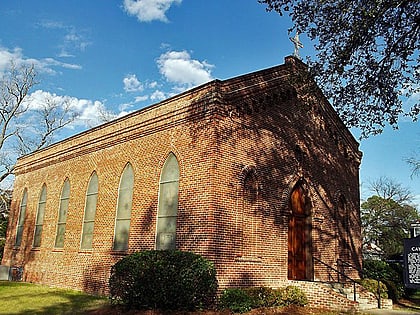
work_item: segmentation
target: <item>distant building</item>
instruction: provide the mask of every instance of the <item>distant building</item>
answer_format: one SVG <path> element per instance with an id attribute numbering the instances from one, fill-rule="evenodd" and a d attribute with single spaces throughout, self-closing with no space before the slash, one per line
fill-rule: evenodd
<path id="1" fill-rule="evenodd" d="M 23 267 L 23 280 L 98 293 L 107 293 L 111 266 L 127 254 L 144 249 L 177 249 L 201 254 L 215 263 L 220 287 L 239 286 L 278 286 L 294 283 L 305 288 L 312 299 L 322 300 L 325 294 L 309 284 L 314 280 L 330 281 L 335 273 L 327 266 L 338 268 L 337 260 L 361 267 L 361 240 L 359 210 L 359 166 L 361 158 L 357 143 L 321 92 L 308 77 L 306 66 L 295 57 L 287 57 L 285 64 L 222 81 L 213 81 L 131 114 L 74 136 L 19 159 L 15 169 L 16 177 L 3 265 Z M 346 271 L 348 275 L 357 278 L 358 272 L 351 268 Z"/>

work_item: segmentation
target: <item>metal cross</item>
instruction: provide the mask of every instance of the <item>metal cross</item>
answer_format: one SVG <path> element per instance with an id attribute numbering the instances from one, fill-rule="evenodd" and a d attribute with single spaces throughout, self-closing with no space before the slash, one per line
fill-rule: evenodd
<path id="1" fill-rule="evenodd" d="M 294 54 L 293 54 L 296 58 L 300 59 L 299 49 L 302 48 L 303 48 L 303 44 L 301 43 L 299 39 L 299 35 L 297 31 L 296 34 L 293 38 L 290 38 L 290 39 L 294 44 Z"/>

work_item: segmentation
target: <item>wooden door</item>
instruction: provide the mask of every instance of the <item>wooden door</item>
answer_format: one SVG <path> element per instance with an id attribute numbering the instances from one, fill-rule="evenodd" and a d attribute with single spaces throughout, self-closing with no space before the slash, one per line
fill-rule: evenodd
<path id="1" fill-rule="evenodd" d="M 290 200 L 291 212 L 291 216 L 289 221 L 288 244 L 288 278 L 292 280 L 309 280 L 312 278 L 311 265 L 312 265 L 311 258 L 311 228 L 304 190 L 299 184 L 293 189 Z"/>

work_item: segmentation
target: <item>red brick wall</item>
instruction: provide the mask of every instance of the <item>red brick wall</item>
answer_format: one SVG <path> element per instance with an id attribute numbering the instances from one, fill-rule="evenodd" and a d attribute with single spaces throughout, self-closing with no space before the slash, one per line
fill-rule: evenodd
<path id="1" fill-rule="evenodd" d="M 110 123 L 95 128 L 18 160 L 12 207 L 3 264 L 24 266 L 24 280 L 106 294 L 110 267 L 124 255 L 138 250 L 154 248 L 160 171 L 168 154 L 173 151 L 180 164 L 179 199 L 177 230 L 177 249 L 198 252 L 216 263 L 220 287 L 243 285 L 264 285 L 277 286 L 287 280 L 289 200 L 291 190 L 299 180 L 305 183 L 311 205 L 312 241 L 312 255 L 335 267 L 338 257 L 360 267 L 360 237 L 358 177 L 359 154 L 358 145 L 317 89 L 304 90 L 298 76 L 301 65 L 294 59 L 287 59 L 287 64 L 225 81 L 215 81 Z M 127 161 L 132 164 L 135 176 L 130 230 L 129 249 L 126 253 L 112 252 L 119 179 Z M 79 250 L 87 185 L 93 170 L 100 180 L 92 250 Z M 70 180 L 71 189 L 64 248 L 54 249 L 60 194 L 65 178 Z M 32 249 L 34 225 L 40 189 L 45 182 L 47 189 L 47 201 L 40 249 Z M 24 187 L 28 189 L 28 201 L 22 245 L 17 249 L 13 246 L 20 203 Z M 344 195 L 351 228 L 350 235 L 337 223 L 337 199 Z M 328 281 L 328 271 L 315 263 L 314 278 Z M 338 246 L 340 237 L 349 244 L 349 250 L 343 253 Z M 246 177 L 252 173 L 251 183 Z"/>

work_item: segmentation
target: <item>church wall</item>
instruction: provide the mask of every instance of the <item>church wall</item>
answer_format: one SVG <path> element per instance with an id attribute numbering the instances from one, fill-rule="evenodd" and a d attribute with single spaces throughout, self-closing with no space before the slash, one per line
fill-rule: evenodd
<path id="1" fill-rule="evenodd" d="M 169 153 L 174 152 L 180 164 L 180 183 L 178 217 L 177 244 L 179 249 L 205 253 L 210 244 L 211 232 L 205 224 L 201 225 L 196 222 L 209 222 L 211 212 L 212 188 L 210 184 L 212 159 L 211 150 L 207 151 L 208 141 L 211 136 L 211 129 L 206 131 L 206 136 L 198 137 L 188 131 L 188 126 L 194 123 L 194 116 L 189 123 L 191 112 L 187 111 L 182 115 L 178 115 L 176 119 L 184 121 L 178 126 L 167 128 L 165 124 L 171 123 L 173 112 L 178 110 L 176 104 L 170 104 L 173 108 L 165 112 L 163 116 L 147 128 L 157 128 L 157 132 L 125 141 L 113 141 L 117 144 L 103 145 L 114 128 L 97 128 L 92 146 L 98 147 L 85 153 L 86 146 L 72 148 L 75 139 L 71 139 L 72 145 L 65 142 L 54 146 L 52 151 L 62 151 L 61 156 L 67 155 L 66 159 L 52 159 L 54 152 L 43 151 L 23 159 L 18 167 L 13 200 L 12 213 L 6 250 L 3 263 L 7 265 L 25 266 L 25 280 L 63 287 L 69 287 L 100 293 L 105 291 L 111 266 L 126 254 L 138 250 L 155 248 L 156 219 L 160 172 Z M 132 164 L 135 176 L 129 243 L 129 249 L 127 253 L 112 252 L 119 179 L 127 162 Z M 97 173 L 99 180 L 99 192 L 95 220 L 92 250 L 81 250 L 80 245 L 87 185 L 93 170 Z M 55 249 L 54 245 L 57 225 L 59 202 L 63 183 L 66 178 L 70 180 L 71 190 L 64 245 L 64 249 Z M 47 189 L 47 202 L 40 248 L 32 248 L 34 225 L 40 189 L 45 182 Z M 14 243 L 19 206 L 24 188 L 28 188 L 28 202 L 22 245 L 18 248 L 14 248 Z M 161 116 L 162 108 L 150 116 Z M 73 150 L 79 150 L 80 154 L 74 154 Z M 87 139 L 80 137 L 82 143 Z"/>
<path id="2" fill-rule="evenodd" d="M 284 76 L 294 69 L 287 65 L 224 81 L 214 81 L 134 114 L 68 139 L 41 151 L 22 158 L 16 167 L 16 178 L 6 248 L 2 264 L 24 266 L 24 280 L 106 294 L 110 267 L 125 255 L 138 250 L 155 248 L 156 222 L 160 172 L 170 151 L 177 157 L 180 169 L 179 196 L 176 241 L 177 249 L 194 251 L 214 261 L 217 269 L 220 286 L 255 285 L 278 286 L 288 281 L 288 224 L 290 216 L 289 194 L 298 181 L 304 181 L 311 201 L 312 251 L 314 256 L 335 267 L 337 259 L 347 254 L 340 252 L 338 239 L 347 232 L 344 224 L 337 226 L 337 201 L 342 194 L 347 204 L 348 225 L 352 226 L 351 235 L 344 237 L 351 245 L 350 256 L 345 259 L 356 265 L 360 262 L 360 236 L 358 212 L 358 158 L 357 144 L 322 98 L 302 97 L 292 81 L 285 81 Z M 124 167 L 129 161 L 134 169 L 134 189 L 128 252 L 112 251 L 119 180 Z M 99 190 L 95 220 L 92 250 L 80 250 L 80 244 L 87 185 L 93 170 L 98 174 Z M 70 180 L 71 190 L 64 245 L 63 249 L 54 249 L 60 194 L 65 178 Z M 47 203 L 40 248 L 32 248 L 33 234 L 39 194 L 44 183 L 47 187 Z M 19 248 L 14 247 L 14 238 L 21 199 L 24 188 L 28 188 L 28 202 L 22 243 Z M 315 264 L 314 277 L 319 280 L 328 280 L 329 272 Z"/>

